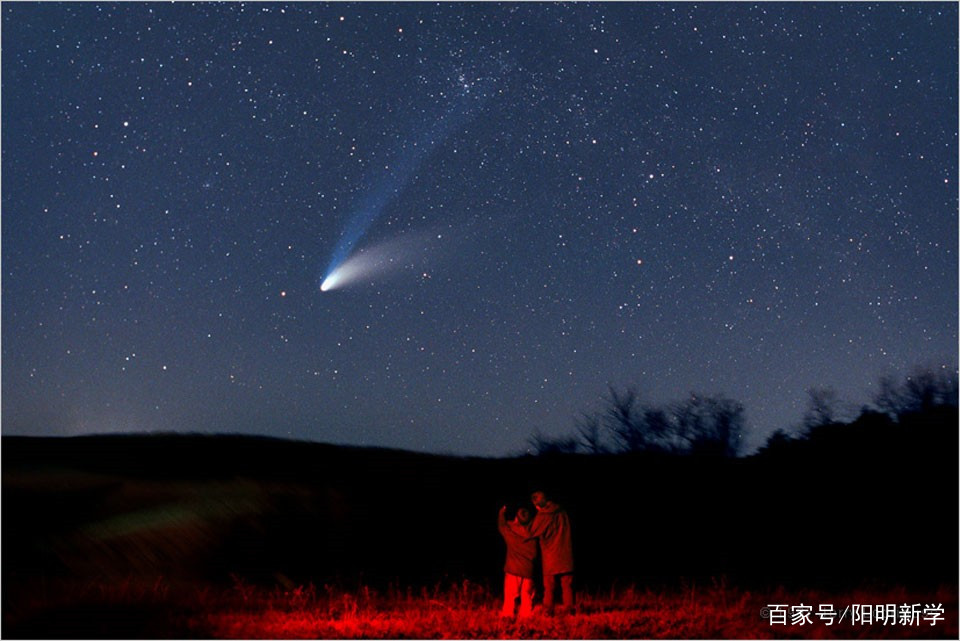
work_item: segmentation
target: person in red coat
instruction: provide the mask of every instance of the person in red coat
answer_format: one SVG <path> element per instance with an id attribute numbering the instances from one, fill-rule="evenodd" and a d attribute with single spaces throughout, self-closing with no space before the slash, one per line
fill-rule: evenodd
<path id="1" fill-rule="evenodd" d="M 514 618 L 516 601 L 520 599 L 520 607 L 517 616 L 521 618 L 529 617 L 532 613 L 534 590 L 534 570 L 538 551 L 536 539 L 530 537 L 529 525 L 531 521 L 530 510 L 522 507 L 517 509 L 515 517 L 509 522 L 506 518 L 506 506 L 502 506 L 498 515 L 498 528 L 506 544 L 506 554 L 504 588 L 504 601 L 500 616 L 507 618 Z"/>
<path id="2" fill-rule="evenodd" d="M 560 606 L 566 612 L 574 607 L 573 573 L 574 569 L 571 529 L 569 516 L 565 510 L 546 496 L 543 491 L 536 491 L 531 496 L 531 500 L 536 508 L 537 513 L 530 526 L 530 536 L 538 539 L 541 553 L 544 585 L 543 610 L 548 615 L 553 613 L 556 585 L 560 583 L 562 600 Z"/>

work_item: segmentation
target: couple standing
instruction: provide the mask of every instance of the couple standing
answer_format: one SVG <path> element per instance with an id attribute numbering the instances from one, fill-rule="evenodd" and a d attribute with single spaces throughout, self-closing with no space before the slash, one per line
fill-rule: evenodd
<path id="1" fill-rule="evenodd" d="M 518 508 L 513 519 L 508 521 L 506 517 L 506 505 L 501 508 L 498 517 L 498 527 L 506 543 L 506 556 L 504 590 L 504 600 L 501 617 L 514 617 L 516 599 L 520 599 L 519 618 L 531 616 L 534 591 L 535 562 L 539 551 L 541 557 L 544 589 L 543 598 L 543 611 L 549 615 L 553 613 L 556 586 L 560 583 L 562 597 L 561 610 L 568 611 L 574 606 L 573 577 L 573 557 L 570 521 L 566 511 L 540 491 L 531 494 L 531 501 L 536 509 L 536 516 L 531 518 L 530 509 L 523 507 Z"/>

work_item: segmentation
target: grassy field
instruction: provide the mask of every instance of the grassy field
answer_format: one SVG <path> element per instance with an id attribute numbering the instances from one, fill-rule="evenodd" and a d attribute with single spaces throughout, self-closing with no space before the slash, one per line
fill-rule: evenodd
<path id="1" fill-rule="evenodd" d="M 469 582 L 427 589 L 346 590 L 325 586 L 256 587 L 238 579 L 229 587 L 168 584 L 164 581 L 124 581 L 107 584 L 47 584 L 31 591 L 31 597 L 7 611 L 2 632 L 5 638 L 346 638 L 552 638 L 575 639 L 636 638 L 957 638 L 957 593 L 948 587 L 921 594 L 895 589 L 867 589 L 836 593 L 776 590 L 768 592 L 751 592 L 716 581 L 708 585 L 682 585 L 666 590 L 641 589 L 633 586 L 580 594 L 577 612 L 550 617 L 538 615 L 524 622 L 500 620 L 497 591 Z M 816 614 L 822 604 L 832 604 L 838 614 L 848 605 L 920 604 L 917 624 L 865 624 L 845 614 L 843 621 L 828 625 Z M 772 624 L 766 609 L 773 604 L 812 606 L 811 623 L 801 624 Z M 942 605 L 943 613 L 935 626 L 925 619 L 926 606 Z"/>
<path id="2" fill-rule="evenodd" d="M 922 440 L 911 449 L 892 437 L 878 451 L 827 447 L 821 457 L 808 452 L 744 459 L 638 456 L 584 456 L 471 459 L 234 436 L 161 435 L 36 439 L 3 437 L 3 515 L 2 638 L 566 638 L 957 638 L 956 440 Z M 580 598 L 577 613 L 513 623 L 498 618 L 504 548 L 495 521 L 497 509 L 535 483 L 558 489 L 575 523 Z M 886 505 L 935 505 L 920 518 L 893 518 L 888 510 L 864 509 L 843 497 L 882 497 Z M 866 623 L 859 606 L 879 606 L 894 607 L 896 621 Z M 817 496 L 815 517 L 799 515 L 784 498 Z M 914 626 L 899 617 L 904 605 L 918 608 Z M 824 605 L 834 608 L 833 626 L 821 617 Z M 636 518 L 621 518 L 624 507 L 637 504 Z M 942 611 L 935 626 L 923 615 Z M 858 447 L 871 441 L 861 435 L 851 440 Z"/>

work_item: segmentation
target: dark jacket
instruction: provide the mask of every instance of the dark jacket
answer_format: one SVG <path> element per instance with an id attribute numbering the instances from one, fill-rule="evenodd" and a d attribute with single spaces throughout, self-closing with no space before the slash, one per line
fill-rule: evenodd
<path id="1" fill-rule="evenodd" d="M 530 533 L 526 527 L 506 521 L 503 511 L 498 514 L 498 528 L 506 543 L 506 562 L 504 568 L 505 572 L 525 578 L 533 578 L 535 562 L 538 552 L 536 539 L 530 537 Z"/>
<path id="2" fill-rule="evenodd" d="M 544 508 L 537 507 L 537 513 L 530 527 L 530 535 L 539 539 L 542 558 L 543 574 L 548 575 L 572 572 L 574 568 L 570 520 L 565 510 L 555 503 L 550 500 Z"/>

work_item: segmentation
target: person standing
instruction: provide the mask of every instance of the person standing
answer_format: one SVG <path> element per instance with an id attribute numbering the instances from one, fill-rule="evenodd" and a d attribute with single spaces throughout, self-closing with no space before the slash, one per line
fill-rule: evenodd
<path id="1" fill-rule="evenodd" d="M 506 554 L 504 586 L 504 600 L 500 616 L 506 618 L 513 618 L 516 610 L 516 600 L 520 599 L 520 607 L 517 616 L 521 618 L 529 617 L 532 613 L 534 590 L 534 570 L 538 551 L 536 539 L 530 536 L 529 525 L 532 519 L 530 511 L 523 507 L 518 508 L 513 519 L 508 521 L 506 517 L 506 506 L 502 506 L 498 515 L 498 528 L 506 544 Z"/>
<path id="2" fill-rule="evenodd" d="M 569 611 L 574 607 L 573 573 L 574 569 L 571 529 L 569 516 L 565 510 L 549 498 L 541 491 L 535 491 L 531 496 L 531 500 L 536 508 L 537 513 L 529 528 L 531 537 L 539 539 L 542 561 L 544 588 L 543 605 L 544 612 L 549 615 L 553 613 L 556 585 L 559 581 L 561 590 L 560 610 Z"/>

